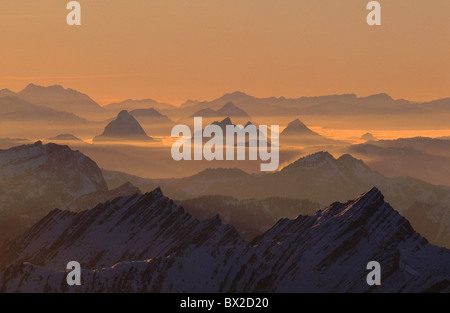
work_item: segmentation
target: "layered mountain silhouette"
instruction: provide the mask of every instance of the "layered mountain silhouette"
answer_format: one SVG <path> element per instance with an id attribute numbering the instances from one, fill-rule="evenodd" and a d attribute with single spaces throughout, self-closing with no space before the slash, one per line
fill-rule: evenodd
<path id="1" fill-rule="evenodd" d="M 176 109 L 176 107 L 170 104 L 158 102 L 152 99 L 138 99 L 136 100 L 130 99 L 120 102 L 112 103 L 105 106 L 103 108 L 116 114 L 123 110 L 126 110 L 130 112 L 134 110 L 142 109 L 155 108 L 159 110 L 167 110 Z"/>
<path id="2" fill-rule="evenodd" d="M 175 179 L 143 179 L 122 173 L 103 171 L 108 184 L 116 186 L 129 181 L 144 191 L 161 186 L 171 198 L 182 200 L 211 195 L 230 196 L 240 200 L 251 199 L 264 199 L 268 197 L 294 198 L 299 200 L 306 199 L 323 205 L 337 200 L 342 201 L 354 197 L 371 186 L 377 186 L 386 196 L 388 201 L 400 212 L 407 210 L 417 202 L 430 204 L 427 210 L 431 210 L 438 205 L 444 207 L 450 206 L 450 192 L 447 187 L 434 185 L 408 177 L 386 177 L 372 170 L 363 162 L 347 154 L 336 159 L 327 152 L 318 152 L 298 160 L 275 173 L 252 175 L 238 169 L 208 169 L 190 177 Z M 436 237 L 433 229 L 421 233 L 431 240 Z M 444 223 L 440 226 L 443 233 L 450 231 L 450 226 Z M 443 241 L 432 241 L 441 245 Z"/>
<path id="3" fill-rule="evenodd" d="M 176 110 L 170 110 L 170 116 L 175 115 L 179 117 L 190 116 L 196 112 L 205 109 L 217 110 L 228 102 L 232 102 L 237 106 L 253 117 L 263 117 L 267 119 L 273 117 L 308 116 L 308 120 L 318 124 L 325 122 L 328 128 L 342 128 L 343 123 L 350 123 L 354 127 L 363 128 L 370 127 L 374 129 L 386 128 L 393 129 L 404 129 L 406 126 L 416 130 L 418 125 L 432 129 L 439 127 L 447 127 L 450 114 L 450 98 L 446 98 L 427 102 L 416 102 L 400 99 L 395 99 L 384 93 L 359 98 L 356 94 L 328 95 L 313 97 L 303 97 L 295 98 L 275 97 L 259 98 L 248 95 L 242 92 L 232 92 L 210 101 L 202 101 L 190 100 Z"/>
<path id="4" fill-rule="evenodd" d="M 258 199 L 238 200 L 232 197 L 212 195 L 176 202 L 188 212 L 200 220 L 205 220 L 213 217 L 219 214 L 224 223 L 231 224 L 237 229 L 239 233 L 245 240 L 249 241 L 271 228 L 280 218 L 294 218 L 300 215 L 312 215 L 322 206 L 307 200 L 302 200 L 276 197 L 263 199 Z"/>
<path id="5" fill-rule="evenodd" d="M 0 98 L 0 120 L 4 122 L 29 122 L 50 123 L 53 125 L 57 124 L 70 125 L 88 125 L 92 123 L 85 119 L 79 117 L 71 113 L 59 111 L 43 106 L 36 105 L 28 102 L 15 96 L 5 96 Z"/>
<path id="6" fill-rule="evenodd" d="M 3 97 L 12 97 L 16 96 L 16 93 L 15 93 L 10 90 L 6 88 L 5 89 L 1 89 L 0 92 L 0 98 Z"/>
<path id="7" fill-rule="evenodd" d="M 87 95 L 72 89 L 66 89 L 61 86 L 57 85 L 46 87 L 40 86 L 33 84 L 29 84 L 25 89 L 17 93 L 17 96 L 31 103 L 38 105 L 43 106 L 59 111 L 63 111 L 75 114 L 81 117 L 91 119 L 98 116 L 105 116 L 105 110 Z"/>
<path id="8" fill-rule="evenodd" d="M 117 118 L 109 123 L 105 128 L 103 134 L 96 136 L 93 140 L 98 142 L 103 141 L 149 141 L 154 140 L 148 136 L 137 120 L 125 110 L 123 110 L 118 114 Z"/>
<path id="9" fill-rule="evenodd" d="M 450 186 L 450 160 L 449 156 L 450 148 L 450 140 L 426 138 L 411 138 L 407 139 L 389 140 L 372 141 L 361 144 L 353 145 L 347 148 L 345 151 L 351 154 L 366 161 L 369 166 L 375 170 L 386 175 L 393 176 L 409 176 L 429 182 L 434 184 Z"/>
<path id="10" fill-rule="evenodd" d="M 48 140 L 55 141 L 82 141 L 82 140 L 75 136 L 71 134 L 60 134 L 54 137 L 48 138 Z"/>
<path id="11" fill-rule="evenodd" d="M 146 124 L 174 124 L 174 122 L 169 118 L 165 115 L 162 114 L 155 109 L 153 108 L 148 108 L 144 109 L 136 109 L 129 112 L 129 113 L 139 121 L 139 123 Z"/>
<path id="12" fill-rule="evenodd" d="M 191 115 L 191 117 L 249 117 L 249 116 L 246 112 L 239 108 L 231 102 L 227 102 L 224 106 L 217 110 L 215 110 L 208 108 L 200 110 Z"/>
<path id="13" fill-rule="evenodd" d="M 98 206 L 94 209 L 76 213 L 55 210 L 16 240 L 1 248 L 0 292 L 7 292 L 264 292 L 450 292 L 450 251 L 431 245 L 411 228 L 410 224 L 386 202 L 378 189 L 373 189 L 346 203 L 335 203 L 311 216 L 299 216 L 294 219 L 281 219 L 270 229 L 250 243 L 243 241 L 231 225 L 223 225 L 217 216 L 201 222 L 194 218 L 163 195 L 159 188 L 148 194 L 122 197 Z M 67 286 L 63 270 L 68 260 L 76 259 L 82 263 L 82 286 Z M 382 268 L 382 286 L 369 286 L 366 281 L 367 265 L 370 261 L 378 261 Z"/>

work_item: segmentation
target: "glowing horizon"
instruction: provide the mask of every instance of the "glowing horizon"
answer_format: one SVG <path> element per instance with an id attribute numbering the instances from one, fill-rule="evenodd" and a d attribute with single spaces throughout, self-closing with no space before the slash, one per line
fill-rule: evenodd
<path id="1" fill-rule="evenodd" d="M 5 48 L 0 63 L 0 89 L 22 90 L 29 82 L 45 86 L 57 84 L 86 93 L 101 105 L 128 99 L 150 99 L 178 105 L 189 99 L 196 100 L 214 99 L 226 93 L 240 91 L 259 98 L 272 97 L 297 98 L 303 96 L 313 96 L 354 93 L 362 97 L 385 92 L 396 99 L 407 99 L 413 101 L 426 101 L 449 97 L 450 69 L 450 28 L 448 22 L 449 0 L 412 0 L 407 3 L 383 1 L 382 26 L 374 28 L 365 25 L 366 1 L 338 2 L 334 0 L 311 1 L 303 0 L 287 0 L 282 2 L 273 0 L 190 1 L 156 0 L 151 2 L 129 1 L 125 7 L 120 0 L 82 1 L 83 26 L 73 28 L 65 24 L 66 13 L 66 1 L 46 0 L 35 2 L 17 0 L 0 3 L 0 26 L 4 31 L 0 32 L 0 40 Z"/>

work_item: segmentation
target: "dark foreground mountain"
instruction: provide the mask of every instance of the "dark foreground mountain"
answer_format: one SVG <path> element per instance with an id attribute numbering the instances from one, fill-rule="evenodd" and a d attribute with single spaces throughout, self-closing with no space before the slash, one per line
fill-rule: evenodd
<path id="1" fill-rule="evenodd" d="M 96 136 L 93 140 L 98 142 L 103 141 L 149 141 L 153 139 L 147 135 L 137 120 L 125 110 L 123 110 L 118 114 L 117 118 L 109 123 L 105 128 L 103 134 Z"/>
<path id="2" fill-rule="evenodd" d="M 30 262 L 34 264 L 57 270 L 63 268 L 69 259 L 79 261 L 84 268 L 95 269 L 112 266 L 118 262 L 149 259 L 154 257 L 167 255 L 177 247 L 183 246 L 186 242 L 200 246 L 206 243 L 218 245 L 223 236 L 233 238 L 238 242 L 242 242 L 234 228 L 228 225 L 221 225 L 217 216 L 201 223 L 168 198 L 164 196 L 159 188 L 144 195 L 136 194 L 118 198 L 98 205 L 92 209 L 77 213 L 66 211 L 54 210 L 22 236 L 1 249 L 0 269 L 12 263 Z"/>
<path id="3" fill-rule="evenodd" d="M 411 228 L 410 224 L 389 205 L 378 190 L 374 188 L 368 192 L 347 203 L 336 203 L 312 216 L 300 216 L 293 220 L 283 218 L 268 231 L 250 243 L 243 242 L 232 226 L 222 225 L 218 217 L 200 223 L 156 190 L 147 195 L 123 197 L 78 214 L 60 211 L 54 211 L 22 236 L 1 251 L 4 260 L 2 266 L 13 263 L 0 273 L 0 292 L 302 292 L 450 292 L 450 251 L 431 245 Z M 81 286 L 68 287 L 65 281 L 65 264 L 73 260 L 79 260 L 83 266 Z M 370 286 L 366 283 L 367 263 L 377 261 L 381 266 L 381 286 Z M 114 266 L 100 268 L 109 264 Z"/>
<path id="4" fill-rule="evenodd" d="M 10 238 L 16 236 L 44 216 L 51 210 L 57 207 L 64 208 L 77 198 L 90 193 L 108 190 L 100 169 L 95 162 L 78 151 L 73 151 L 67 146 L 58 145 L 51 143 L 44 145 L 39 141 L 33 144 L 15 147 L 7 150 L 0 150 L 0 242 L 5 238 Z"/>

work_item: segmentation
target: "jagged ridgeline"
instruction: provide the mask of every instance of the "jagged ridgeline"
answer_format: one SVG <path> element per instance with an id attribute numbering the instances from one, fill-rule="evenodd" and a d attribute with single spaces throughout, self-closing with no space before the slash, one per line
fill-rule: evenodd
<path id="1" fill-rule="evenodd" d="M 406 219 L 401 216 L 386 202 L 378 189 L 375 188 L 347 203 L 335 203 L 311 216 L 300 216 L 294 219 L 282 219 L 262 235 L 249 243 L 245 242 L 231 225 L 223 225 L 217 216 L 201 222 L 194 218 L 163 195 L 159 188 L 147 194 L 122 197 L 80 213 L 53 211 L 26 233 L 1 250 L 2 260 L 0 276 L 0 291 L 7 292 L 186 292 L 444 292 L 450 292 L 450 251 L 430 245 L 426 240 L 414 231 Z M 75 258 L 83 264 L 83 285 L 68 287 L 62 270 L 66 262 Z M 366 264 L 375 259 L 383 266 L 383 284 L 375 288 L 366 283 Z"/>
<path id="2" fill-rule="evenodd" d="M 439 200 L 444 208 L 449 195 L 447 189 L 408 178 L 387 178 L 373 171 L 362 162 L 346 154 L 337 159 L 324 151 L 300 159 L 276 173 L 253 175 L 234 169 L 211 169 L 190 177 L 166 180 L 146 180 L 115 172 L 101 171 L 94 161 L 67 146 L 37 143 L 0 151 L 0 200 L 3 205 L 0 212 L 1 234 L 6 241 L 0 244 L 0 291 L 9 292 L 309 292 L 450 292 L 450 250 L 432 245 L 422 235 L 445 243 L 445 238 L 431 232 L 424 216 L 429 218 L 432 206 L 409 205 L 419 199 Z M 81 286 L 70 287 L 65 283 L 67 263 L 74 260 L 80 262 L 83 269 Z M 382 286 L 370 287 L 366 282 L 367 264 L 375 260 L 382 265 Z M 363 194 L 348 202 L 336 202 L 322 210 L 316 211 L 323 204 L 301 199 L 325 199 L 353 198 L 361 188 L 367 188 Z M 421 235 L 394 209 L 397 205 L 421 228 Z M 384 200 L 383 193 L 369 185 L 376 185 L 387 191 L 394 208 Z M 154 183 L 162 186 L 144 194 L 131 183 L 137 182 L 145 192 Z M 162 190 L 183 195 L 184 199 L 164 196 Z M 244 192 L 255 193 L 251 200 L 240 197 Z M 442 220 L 439 228 L 446 234 L 446 220 Z M 277 191 L 285 195 L 301 197 L 281 198 Z M 108 189 L 103 173 L 113 189 Z M 129 178 L 129 183 L 118 178 Z"/>

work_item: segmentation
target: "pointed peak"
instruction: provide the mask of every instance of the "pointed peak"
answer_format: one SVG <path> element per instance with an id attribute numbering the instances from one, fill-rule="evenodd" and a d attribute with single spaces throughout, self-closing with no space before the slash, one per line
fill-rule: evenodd
<path id="1" fill-rule="evenodd" d="M 354 200 L 350 202 L 354 204 L 358 203 L 364 205 L 362 206 L 366 206 L 371 203 L 378 202 L 384 202 L 384 196 L 381 192 L 377 187 L 372 187 L 370 190 L 362 194 Z"/>
<path id="2" fill-rule="evenodd" d="M 232 122 L 230 117 L 227 117 L 219 123 L 227 125 L 232 125 Z"/>
<path id="3" fill-rule="evenodd" d="M 321 159 L 321 158 L 337 160 L 328 152 L 326 151 L 318 151 L 320 152 L 316 152 L 305 157 L 302 159 Z"/>
<path id="4" fill-rule="evenodd" d="M 235 108 L 236 106 L 232 103 L 234 102 L 229 101 L 223 105 L 223 108 L 231 108 L 229 107 Z"/>
<path id="5" fill-rule="evenodd" d="M 324 151 L 320 151 L 306 156 L 301 158 L 282 169 L 282 171 L 289 171 L 293 169 L 299 168 L 308 169 L 313 169 L 321 166 L 325 164 L 332 163 L 336 162 L 336 159 L 328 152 Z"/>
<path id="6" fill-rule="evenodd" d="M 164 196 L 163 191 L 162 193 L 161 187 L 157 186 L 159 187 L 156 188 L 152 191 L 149 193 L 156 195 Z"/>
<path id="7" fill-rule="evenodd" d="M 123 110 L 119 112 L 118 115 L 119 116 L 130 116 L 129 112 L 127 110 Z"/>
<path id="8" fill-rule="evenodd" d="M 306 125 L 297 118 L 298 119 L 296 119 L 289 123 L 287 127 L 300 127 L 298 126 L 306 127 Z"/>
<path id="9" fill-rule="evenodd" d="M 356 158 L 349 154 L 345 154 L 341 155 L 338 159 L 338 161 L 356 161 L 360 162 L 361 160 Z"/>

